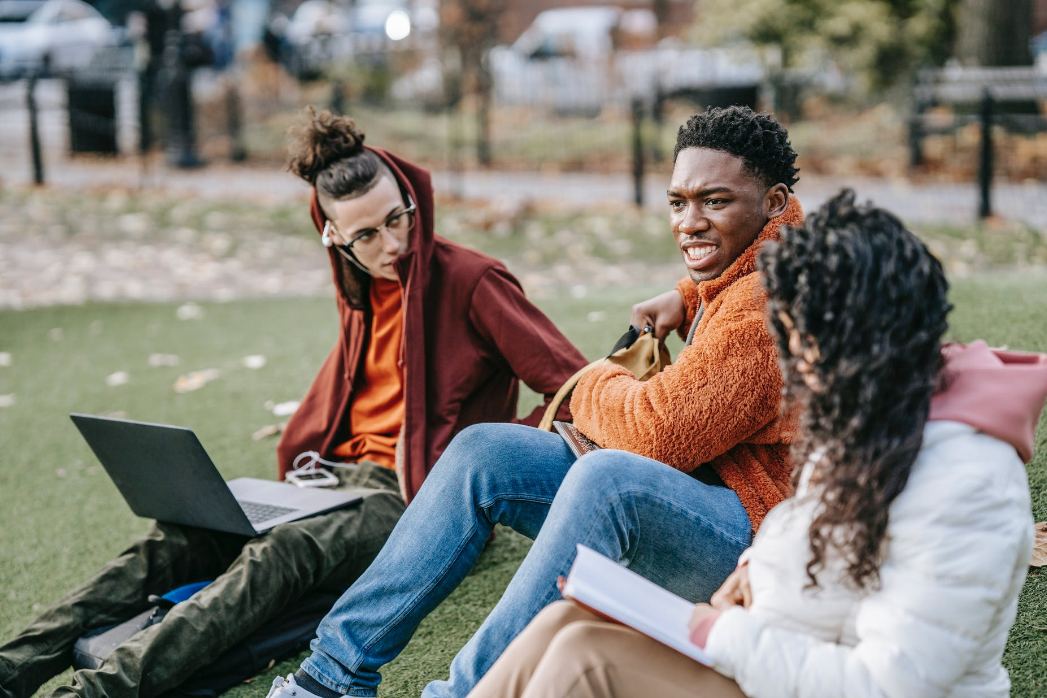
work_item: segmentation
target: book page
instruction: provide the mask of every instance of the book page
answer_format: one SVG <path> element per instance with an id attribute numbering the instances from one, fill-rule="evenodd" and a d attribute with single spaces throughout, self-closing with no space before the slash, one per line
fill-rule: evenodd
<path id="1" fill-rule="evenodd" d="M 694 604 L 668 591 L 599 553 L 579 544 L 576 557 L 562 591 L 565 597 L 632 628 L 706 665 L 712 665 L 707 654 L 690 640 L 687 623 L 691 616 Z"/>

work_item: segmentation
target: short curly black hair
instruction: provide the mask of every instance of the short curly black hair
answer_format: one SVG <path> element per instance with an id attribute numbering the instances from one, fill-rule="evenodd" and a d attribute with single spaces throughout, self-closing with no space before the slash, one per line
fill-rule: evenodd
<path id="1" fill-rule="evenodd" d="M 786 405 L 800 414 L 800 432 L 792 445 L 796 469 L 813 458 L 822 502 L 808 532 L 811 556 L 806 569 L 811 585 L 817 586 L 816 573 L 823 568 L 830 547 L 841 553 L 854 588 L 878 583 L 890 505 L 905 486 L 921 446 L 932 395 L 940 385 L 942 335 L 947 330 L 948 285 L 942 266 L 925 245 L 891 213 L 873 206 L 856 204 L 854 191 L 845 189 L 807 217 L 801 228 L 784 227 L 780 241 L 766 243 L 757 257 L 767 295 L 767 318 L 777 347 L 785 384 Z"/>
<path id="2" fill-rule="evenodd" d="M 694 115 L 679 129 L 673 156 L 674 164 L 680 152 L 687 148 L 703 148 L 722 151 L 741 158 L 753 175 L 770 187 L 783 182 L 791 191 L 798 178 L 799 169 L 794 165 L 797 155 L 789 143 L 787 130 L 769 114 L 757 113 L 748 107 L 732 106 L 725 108 L 712 108 L 701 114 Z"/>

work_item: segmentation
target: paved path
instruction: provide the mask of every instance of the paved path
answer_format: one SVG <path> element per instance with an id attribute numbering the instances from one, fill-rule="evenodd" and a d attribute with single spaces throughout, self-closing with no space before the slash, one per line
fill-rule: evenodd
<path id="1" fill-rule="evenodd" d="M 302 200 L 308 195 L 307 187 L 282 170 L 217 164 L 195 171 L 172 170 L 155 161 L 147 167 L 131 157 L 115 161 L 67 159 L 50 152 L 44 165 L 47 185 L 83 190 L 116 186 L 132 189 L 152 189 L 219 200 L 253 201 Z M 438 193 L 497 202 L 543 201 L 589 209 L 605 204 L 619 206 L 632 200 L 632 181 L 625 175 L 583 174 L 552 174 L 509 172 L 469 172 L 462 174 L 435 172 L 434 185 Z M 909 181 L 857 178 L 803 177 L 795 189 L 806 210 L 811 210 L 844 186 L 852 186 L 861 197 L 891 210 L 907 222 L 966 224 L 976 219 L 977 200 L 973 185 L 949 183 L 915 184 Z M 998 184 L 994 191 L 996 213 L 1004 217 L 1021 220 L 1041 230 L 1047 230 L 1047 183 Z M 0 177 L 6 183 L 24 185 L 32 180 L 28 158 L 6 158 Z M 648 175 L 645 182 L 645 205 L 656 210 L 665 207 L 665 176 Z"/>

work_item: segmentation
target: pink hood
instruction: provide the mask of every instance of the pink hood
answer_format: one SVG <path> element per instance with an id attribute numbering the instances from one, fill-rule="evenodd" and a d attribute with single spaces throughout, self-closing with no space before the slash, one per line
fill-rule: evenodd
<path id="1" fill-rule="evenodd" d="M 945 380 L 943 389 L 932 397 L 929 419 L 962 422 L 1012 445 L 1026 464 L 1032 459 L 1036 426 L 1047 399 L 1047 355 L 991 349 L 982 339 L 967 345 L 949 343 L 943 346 Z"/>

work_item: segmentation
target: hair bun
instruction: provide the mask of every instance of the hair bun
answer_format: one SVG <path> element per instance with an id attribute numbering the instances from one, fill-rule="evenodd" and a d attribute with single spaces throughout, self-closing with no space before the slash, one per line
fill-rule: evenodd
<path id="1" fill-rule="evenodd" d="M 289 130 L 288 150 L 289 154 L 288 170 L 315 186 L 317 179 L 326 168 L 339 161 L 360 154 L 364 149 L 365 133 L 357 128 L 355 122 L 350 118 L 333 114 L 326 109 L 318 113 L 311 107 L 307 107 L 298 123 Z"/>

